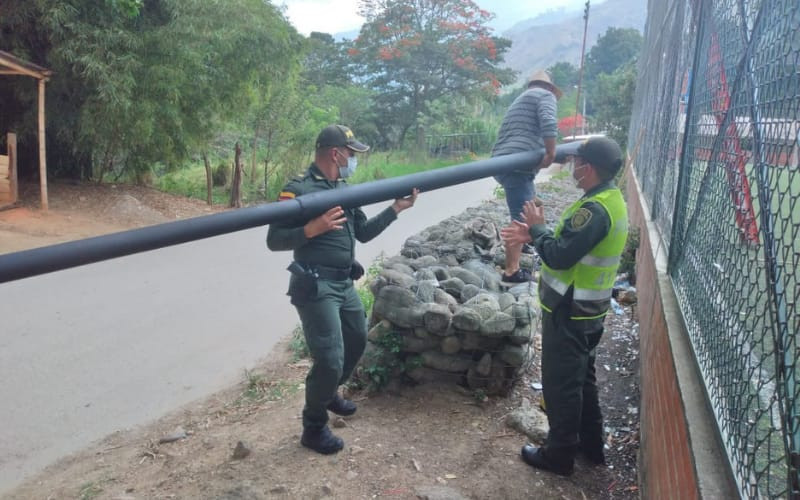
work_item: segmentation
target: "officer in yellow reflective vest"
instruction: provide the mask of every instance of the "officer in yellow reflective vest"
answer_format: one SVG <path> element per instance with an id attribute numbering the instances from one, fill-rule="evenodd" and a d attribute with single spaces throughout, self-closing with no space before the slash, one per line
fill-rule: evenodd
<path id="1" fill-rule="evenodd" d="M 546 227 L 542 208 L 531 202 L 526 203 L 523 212 L 524 222 L 515 221 L 500 232 L 506 243 L 532 242 L 542 261 L 539 289 L 539 298 L 542 310 L 542 381 L 544 398 L 550 430 L 545 445 L 540 448 L 525 444 L 521 452 L 523 460 L 531 466 L 564 475 L 572 474 L 576 454 L 581 451 L 592 464 L 605 464 L 602 414 L 599 406 L 595 372 L 595 351 L 604 329 L 603 322 L 609 308 L 614 281 L 628 233 L 627 209 L 621 192 L 612 182 L 622 165 L 622 153 L 618 143 L 606 137 L 592 137 L 579 147 L 573 163 L 573 179 L 586 194 L 564 211 L 554 231 Z"/>

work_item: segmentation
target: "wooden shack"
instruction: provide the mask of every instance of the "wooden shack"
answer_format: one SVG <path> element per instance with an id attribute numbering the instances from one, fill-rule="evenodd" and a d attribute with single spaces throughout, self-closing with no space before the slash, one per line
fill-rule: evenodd
<path id="1" fill-rule="evenodd" d="M 6 154 L 0 154 L 0 209 L 6 208 L 12 206 L 17 202 L 18 196 L 16 155 L 16 135 L 10 132 L 7 137 L 6 146 Z"/>
<path id="2" fill-rule="evenodd" d="M 48 209 L 46 152 L 45 143 L 45 85 L 52 73 L 50 70 L 18 58 L 7 52 L 0 50 L 0 75 L 15 75 L 28 76 L 38 80 L 38 134 L 39 156 L 40 191 L 41 207 L 43 211 Z M 0 207 L 7 206 L 16 202 L 18 197 L 17 178 L 16 136 L 9 133 L 5 155 L 0 155 Z"/>

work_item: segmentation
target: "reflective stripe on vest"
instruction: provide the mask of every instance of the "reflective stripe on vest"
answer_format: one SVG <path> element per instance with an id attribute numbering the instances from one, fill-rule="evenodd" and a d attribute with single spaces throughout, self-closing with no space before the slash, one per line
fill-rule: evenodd
<path id="1" fill-rule="evenodd" d="M 611 188 L 578 200 L 564 212 L 554 232 L 555 237 L 560 236 L 565 224 L 582 205 L 588 201 L 598 202 L 606 211 L 611 223 L 608 234 L 585 256 L 569 269 L 555 270 L 543 263 L 540 278 L 540 303 L 543 309 L 551 312 L 572 286 L 574 303 L 572 319 L 583 320 L 602 318 L 607 313 L 614 283 L 628 232 L 627 210 L 621 191 L 617 188 Z"/>

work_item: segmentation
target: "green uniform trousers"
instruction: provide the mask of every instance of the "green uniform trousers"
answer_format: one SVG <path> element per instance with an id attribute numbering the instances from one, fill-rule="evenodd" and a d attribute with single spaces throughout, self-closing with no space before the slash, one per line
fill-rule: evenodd
<path id="1" fill-rule="evenodd" d="M 550 428 L 546 445 L 547 454 L 557 459 L 573 460 L 579 444 L 588 447 L 602 449 L 603 437 L 603 421 L 598 398 L 595 367 L 595 351 L 603 332 L 603 320 L 571 320 L 569 302 L 565 302 L 552 312 L 542 311 L 542 382 L 546 411 Z"/>
<path id="2" fill-rule="evenodd" d="M 362 303 L 350 279 L 339 281 L 319 279 L 317 283 L 317 294 L 303 305 L 296 307 L 300 317 L 304 334 L 313 362 L 312 366 L 306 378 L 305 395 L 305 406 L 303 410 L 303 426 L 309 428 L 322 428 L 328 421 L 327 407 L 333 399 L 339 386 L 348 379 L 365 349 L 367 330 L 366 318 Z"/>

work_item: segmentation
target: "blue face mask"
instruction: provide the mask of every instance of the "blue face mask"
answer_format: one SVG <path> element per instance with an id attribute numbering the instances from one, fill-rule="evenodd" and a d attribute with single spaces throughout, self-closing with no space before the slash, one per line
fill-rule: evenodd
<path id="1" fill-rule="evenodd" d="M 345 167 L 339 166 L 338 169 L 340 178 L 345 179 L 353 175 L 356 170 L 357 166 L 357 159 L 354 155 L 347 158 L 347 163 Z"/>

